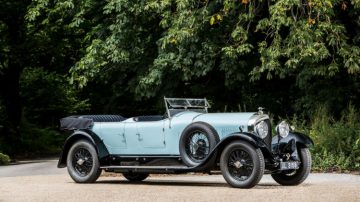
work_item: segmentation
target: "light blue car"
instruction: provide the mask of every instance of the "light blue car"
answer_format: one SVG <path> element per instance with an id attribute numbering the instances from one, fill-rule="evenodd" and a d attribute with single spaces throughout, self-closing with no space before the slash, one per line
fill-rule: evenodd
<path id="1" fill-rule="evenodd" d="M 140 116 L 127 118 L 117 115 L 92 115 L 72 116 L 61 119 L 61 129 L 73 132 L 65 142 L 58 164 L 59 168 L 67 167 L 69 174 L 76 183 L 88 183 L 95 182 L 102 171 L 123 173 L 124 177 L 131 181 L 141 181 L 147 178 L 150 173 L 169 173 L 204 172 L 209 173 L 220 169 L 224 178 L 231 186 L 241 188 L 249 188 L 255 186 L 260 180 L 265 172 L 271 174 L 275 181 L 283 185 L 296 185 L 302 183 L 310 173 L 311 167 L 311 157 L 308 147 L 314 143 L 306 135 L 295 132 L 284 120 L 276 127 L 276 135 L 272 138 L 272 128 L 269 117 L 260 107 L 258 112 L 244 113 L 208 113 L 209 104 L 206 99 L 168 98 L 164 98 L 166 111 L 166 115 L 146 116 Z"/>

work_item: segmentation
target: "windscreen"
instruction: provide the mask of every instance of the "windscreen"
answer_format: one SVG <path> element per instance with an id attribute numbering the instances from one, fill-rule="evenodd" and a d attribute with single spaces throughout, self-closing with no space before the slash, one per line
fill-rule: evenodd
<path id="1" fill-rule="evenodd" d="M 180 107 L 189 108 L 187 107 L 194 108 L 206 108 L 210 107 L 206 99 L 197 99 L 179 98 L 166 98 L 167 103 L 168 101 L 169 107 L 177 108 Z"/>

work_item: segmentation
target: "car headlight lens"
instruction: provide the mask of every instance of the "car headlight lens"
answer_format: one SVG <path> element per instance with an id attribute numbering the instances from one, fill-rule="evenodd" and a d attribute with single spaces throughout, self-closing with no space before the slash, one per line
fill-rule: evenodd
<path id="1" fill-rule="evenodd" d="M 269 129 L 268 124 L 264 121 L 259 122 L 255 127 L 255 130 L 258 135 L 262 138 L 265 138 L 268 134 L 269 130 L 267 129 Z"/>
<path id="2" fill-rule="evenodd" d="M 282 121 L 277 127 L 276 125 L 276 130 L 279 135 L 284 138 L 287 137 L 290 131 L 290 126 L 286 121 Z"/>

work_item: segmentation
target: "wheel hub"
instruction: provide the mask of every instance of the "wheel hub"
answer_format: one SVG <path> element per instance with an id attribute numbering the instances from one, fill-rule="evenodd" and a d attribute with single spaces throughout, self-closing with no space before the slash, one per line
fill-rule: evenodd
<path id="1" fill-rule="evenodd" d="M 78 165 L 84 165 L 82 164 L 86 161 L 85 160 L 80 158 L 77 162 Z"/>
<path id="2" fill-rule="evenodd" d="M 243 165 L 240 161 L 236 161 L 234 164 L 235 167 L 238 168 L 238 169 L 242 167 Z"/>

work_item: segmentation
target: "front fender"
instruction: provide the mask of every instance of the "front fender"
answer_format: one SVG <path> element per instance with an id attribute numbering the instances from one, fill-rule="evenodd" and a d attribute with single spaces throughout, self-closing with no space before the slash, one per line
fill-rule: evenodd
<path id="1" fill-rule="evenodd" d="M 66 139 L 61 153 L 59 159 L 57 168 L 62 168 L 66 167 L 66 161 L 68 153 L 68 152 L 73 144 L 77 141 L 81 139 L 84 139 L 90 141 L 96 149 L 100 163 L 102 163 L 103 159 L 108 156 L 109 156 L 109 152 L 101 139 L 95 134 L 92 131 L 88 130 L 76 130 Z"/>
<path id="2" fill-rule="evenodd" d="M 222 139 L 215 147 L 210 153 L 204 161 L 196 167 L 200 169 L 201 171 L 201 167 L 207 163 L 216 154 L 218 158 L 227 145 L 234 141 L 238 141 L 238 140 L 246 142 L 250 144 L 256 148 L 260 148 L 263 153 L 263 155 L 267 157 L 271 157 L 271 152 L 268 148 L 265 142 L 260 138 L 250 133 L 242 132 L 244 133 L 234 133 Z"/>
<path id="3" fill-rule="evenodd" d="M 272 143 L 273 147 L 279 143 L 279 144 L 284 143 L 288 143 L 293 140 L 294 140 L 297 146 L 304 147 L 308 148 L 309 147 L 314 145 L 313 140 L 308 136 L 304 134 L 297 132 L 289 132 L 289 134 L 287 137 L 283 138 L 281 138 L 281 137 L 277 135 L 272 138 Z M 279 137 L 280 137 L 280 141 L 279 142 Z"/>

